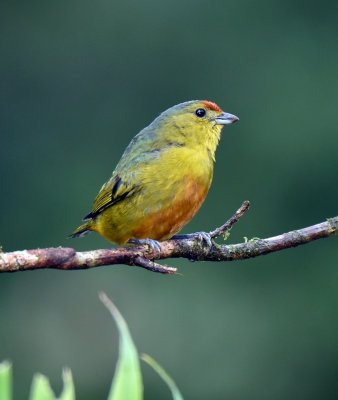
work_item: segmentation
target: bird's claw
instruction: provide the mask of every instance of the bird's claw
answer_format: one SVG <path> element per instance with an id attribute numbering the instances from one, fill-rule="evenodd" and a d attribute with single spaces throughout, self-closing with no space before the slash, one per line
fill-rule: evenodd
<path id="1" fill-rule="evenodd" d="M 210 247 L 212 246 L 212 242 L 210 234 L 206 232 L 200 231 L 202 232 L 197 232 L 193 235 L 198 238 L 199 241 L 203 242 L 203 241 Z"/>
<path id="2" fill-rule="evenodd" d="M 176 235 L 171 238 L 172 239 L 196 239 L 200 241 L 201 242 L 205 242 L 210 248 L 212 245 L 212 239 L 209 233 L 201 231 L 202 232 L 197 232 L 190 234 Z"/>
<path id="3" fill-rule="evenodd" d="M 130 243 L 138 245 L 143 245 L 145 244 L 149 246 L 152 250 L 157 251 L 160 255 L 161 253 L 161 246 L 159 242 L 155 240 L 147 238 L 148 239 L 131 239 L 127 242 Z"/>

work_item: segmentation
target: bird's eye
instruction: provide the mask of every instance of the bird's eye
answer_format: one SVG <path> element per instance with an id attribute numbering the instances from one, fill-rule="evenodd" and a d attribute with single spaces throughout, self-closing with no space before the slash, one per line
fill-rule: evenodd
<path id="1" fill-rule="evenodd" d="M 195 113 L 198 117 L 204 117 L 206 113 L 205 109 L 201 108 L 200 108 L 196 110 Z"/>

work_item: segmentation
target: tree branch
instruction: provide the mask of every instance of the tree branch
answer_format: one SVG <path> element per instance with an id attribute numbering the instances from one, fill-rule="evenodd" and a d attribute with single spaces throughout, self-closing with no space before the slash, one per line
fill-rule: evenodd
<path id="1" fill-rule="evenodd" d="M 81 252 L 77 252 L 71 248 L 52 248 L 16 251 L 8 253 L 0 253 L 0 272 L 13 272 L 26 270 L 52 268 L 66 270 L 87 269 L 104 265 L 119 264 L 142 267 L 152 271 L 167 274 L 177 273 L 177 268 L 159 264 L 153 261 L 168 258 L 186 258 L 192 261 L 231 261 L 250 258 L 308 243 L 315 240 L 331 236 L 338 232 L 338 216 L 324 222 L 301 229 L 292 231 L 276 236 L 264 239 L 256 238 L 242 243 L 226 245 L 220 245 L 214 242 L 209 246 L 199 239 L 197 234 L 195 238 L 171 240 L 160 242 L 161 254 L 147 245 L 109 249 L 103 249 Z M 210 237 L 214 238 L 226 233 L 234 223 L 238 221 L 249 208 L 249 202 L 244 202 L 237 212 L 221 227 L 209 233 Z"/>

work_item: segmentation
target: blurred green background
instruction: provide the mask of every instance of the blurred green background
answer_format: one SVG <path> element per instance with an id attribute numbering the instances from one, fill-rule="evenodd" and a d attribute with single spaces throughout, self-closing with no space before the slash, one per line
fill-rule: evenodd
<path id="1" fill-rule="evenodd" d="M 99 188 L 110 175 L 130 139 L 162 111 L 179 102 L 194 99 L 208 99 L 240 117 L 240 123 L 224 129 L 218 151 L 213 185 L 201 210 L 184 231 L 210 230 L 220 225 L 248 198 L 252 208 L 232 231 L 229 242 L 241 242 L 244 236 L 266 237 L 314 224 L 337 214 L 338 196 L 337 74 L 338 68 L 337 1 L 182 1 L 36 1 L 1 2 L 1 148 L 0 242 L 5 251 L 54 246 L 70 246 L 80 251 L 111 246 L 95 233 L 82 239 L 65 239 L 89 211 Z M 32 375 L 37 371 L 47 374 L 57 392 L 61 387 L 61 368 L 67 364 L 73 371 L 78 399 L 106 399 L 118 353 L 117 330 L 98 298 L 98 291 L 105 290 L 126 318 L 139 350 L 151 354 L 173 377 L 187 399 L 232 399 L 236 400 L 275 399 L 337 399 L 337 238 L 333 237 L 304 246 L 245 261 L 229 263 L 191 263 L 185 260 L 169 260 L 170 265 L 178 266 L 182 276 L 163 276 L 127 266 L 107 266 L 88 271 L 37 271 L 0 275 L 0 360 L 8 358 L 14 362 L 15 400 L 27 398 Z M 148 366 L 143 366 L 146 400 L 170 399 L 167 388 Z"/>

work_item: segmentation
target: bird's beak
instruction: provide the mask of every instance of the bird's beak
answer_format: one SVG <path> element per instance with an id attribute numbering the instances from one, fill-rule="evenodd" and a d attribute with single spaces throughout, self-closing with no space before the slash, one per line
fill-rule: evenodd
<path id="1" fill-rule="evenodd" d="M 213 119 L 211 120 L 216 122 L 216 124 L 224 125 L 231 124 L 238 121 L 239 119 L 238 117 L 229 113 L 223 112 L 222 114 L 216 117 L 212 118 Z"/>

